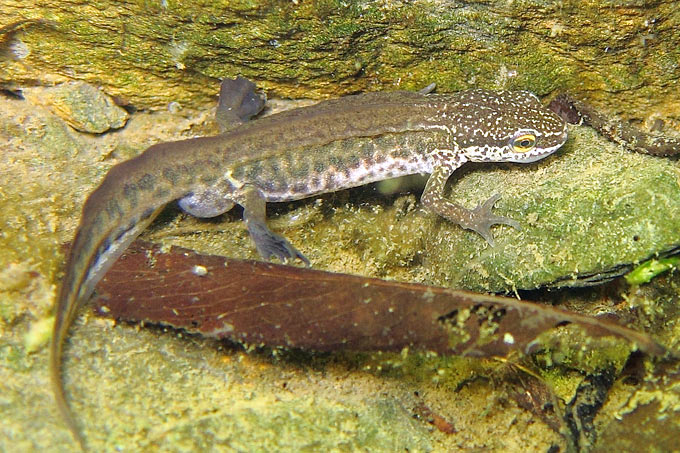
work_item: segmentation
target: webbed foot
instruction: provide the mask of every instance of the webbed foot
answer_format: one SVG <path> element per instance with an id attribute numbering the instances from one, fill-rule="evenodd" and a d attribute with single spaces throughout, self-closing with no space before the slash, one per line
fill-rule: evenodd
<path id="1" fill-rule="evenodd" d="M 311 264 L 309 260 L 283 237 L 273 232 L 264 223 L 251 221 L 246 224 L 251 237 L 259 253 L 264 259 L 269 260 L 273 257 L 278 258 L 281 262 L 286 263 L 290 260 L 300 259 L 308 268 Z"/>
<path id="2" fill-rule="evenodd" d="M 470 221 L 463 226 L 478 233 L 493 247 L 494 245 L 494 238 L 491 232 L 491 226 L 498 224 L 502 224 L 510 226 L 521 231 L 520 223 L 512 219 L 495 215 L 491 212 L 497 200 L 501 198 L 501 194 L 495 194 L 483 203 L 478 204 L 474 209 L 470 211 Z"/>

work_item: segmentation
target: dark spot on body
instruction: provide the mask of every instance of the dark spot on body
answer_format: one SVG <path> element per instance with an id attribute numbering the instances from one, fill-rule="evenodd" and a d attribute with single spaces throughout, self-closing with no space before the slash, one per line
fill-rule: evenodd
<path id="1" fill-rule="evenodd" d="M 395 159 L 399 159 L 408 158 L 411 152 L 404 148 L 400 147 L 394 149 L 391 154 L 391 157 Z"/>
<path id="2" fill-rule="evenodd" d="M 147 173 L 139 179 L 138 184 L 137 182 L 138 187 L 142 190 L 150 191 L 152 190 L 154 186 L 156 181 L 154 176 L 150 174 Z"/>
<path id="3" fill-rule="evenodd" d="M 252 182 L 266 178 L 271 177 L 271 168 L 263 163 L 262 161 L 255 161 L 249 163 L 245 165 L 245 172 L 242 174 L 244 178 L 250 178 L 243 182 Z"/>
<path id="4" fill-rule="evenodd" d="M 106 208 L 106 212 L 110 219 L 116 218 L 117 216 L 122 215 L 122 210 L 120 206 L 120 205 L 116 199 L 112 199 L 108 201 Z"/>
<path id="5" fill-rule="evenodd" d="M 196 171 L 191 167 L 183 167 L 187 170 L 183 173 L 183 179 L 184 184 L 188 185 L 192 185 L 195 184 L 196 178 Z"/>
<path id="6" fill-rule="evenodd" d="M 656 118 L 650 129 L 651 132 L 662 132 L 664 128 L 664 121 L 660 118 Z"/>
<path id="7" fill-rule="evenodd" d="M 292 168 L 292 174 L 295 179 L 304 179 L 308 176 L 310 165 L 306 159 L 301 159 L 303 160 L 298 161 L 296 165 L 288 168 Z"/>
<path id="8" fill-rule="evenodd" d="M 375 153 L 375 146 L 373 143 L 369 142 L 365 142 L 361 144 L 360 149 L 360 155 L 367 158 L 373 157 Z"/>
<path id="9" fill-rule="evenodd" d="M 304 193 L 308 192 L 308 188 L 307 184 L 300 182 L 298 182 L 292 186 L 292 191 L 298 193 Z"/>
<path id="10" fill-rule="evenodd" d="M 278 174 L 281 172 L 281 168 L 279 162 L 278 162 L 274 159 L 270 159 L 268 163 L 269 163 L 270 172 L 273 174 Z"/>
<path id="11" fill-rule="evenodd" d="M 280 181 L 272 179 L 271 179 L 264 181 L 262 184 L 265 190 L 265 192 L 278 192 L 280 188 Z"/>
<path id="12" fill-rule="evenodd" d="M 333 183 L 333 173 L 330 171 L 329 171 L 325 173 L 323 177 L 324 181 L 324 187 L 327 188 L 332 187 Z"/>
<path id="13" fill-rule="evenodd" d="M 346 162 L 347 167 L 351 169 L 358 169 L 361 165 L 361 161 L 359 157 L 355 155 L 351 155 L 347 157 Z"/>
<path id="14" fill-rule="evenodd" d="M 202 175 L 200 179 L 201 183 L 205 184 L 206 185 L 213 185 L 218 179 L 219 178 L 215 175 Z"/>
<path id="15" fill-rule="evenodd" d="M 164 188 L 160 188 L 154 192 L 154 198 L 157 200 L 167 200 L 170 195 L 170 191 Z"/>
<path id="16" fill-rule="evenodd" d="M 175 169 L 167 167 L 163 171 L 163 177 L 169 182 L 173 184 L 177 184 L 179 181 L 179 174 Z"/>
<path id="17" fill-rule="evenodd" d="M 138 202 L 138 192 L 137 187 L 133 184 L 129 183 L 124 185 L 123 191 L 123 195 L 133 209 L 136 207 Z"/>
<path id="18" fill-rule="evenodd" d="M 342 140 L 340 143 L 340 148 L 344 155 L 345 154 L 349 154 L 355 151 L 357 147 L 357 145 L 354 140 L 346 139 L 348 140 Z"/>

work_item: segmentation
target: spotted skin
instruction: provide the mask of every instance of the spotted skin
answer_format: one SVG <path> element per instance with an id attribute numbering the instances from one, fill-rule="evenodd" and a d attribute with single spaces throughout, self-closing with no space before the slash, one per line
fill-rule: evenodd
<path id="1" fill-rule="evenodd" d="M 85 202 L 79 227 L 72 245 L 57 301 L 50 362 L 52 386 L 60 412 L 83 449 L 85 443 L 67 403 L 61 375 L 63 344 L 78 309 L 91 295 L 96 284 L 114 262 L 166 204 L 174 200 L 188 213 L 201 217 L 217 216 L 237 203 L 243 207 L 245 224 L 261 256 L 286 261 L 298 259 L 307 264 L 308 260 L 287 240 L 269 229 L 266 222 L 265 203 L 294 200 L 357 186 L 388 178 L 417 173 L 431 174 L 422 197 L 423 205 L 440 215 L 480 234 L 489 242 L 493 242 L 490 226 L 500 223 L 518 226 L 515 221 L 495 216 L 490 212 L 498 194 L 471 211 L 443 198 L 445 182 L 455 170 L 468 161 L 533 162 L 557 150 L 566 140 L 566 124 L 556 115 L 543 107 L 535 96 L 527 92 L 497 92 L 474 90 L 448 95 L 430 95 L 429 88 L 420 92 L 370 93 L 346 97 L 272 115 L 256 121 L 245 122 L 263 106 L 262 99 L 255 95 L 254 84 L 242 78 L 223 81 L 217 118 L 224 133 L 220 135 L 154 145 L 138 156 L 113 167 Z"/>

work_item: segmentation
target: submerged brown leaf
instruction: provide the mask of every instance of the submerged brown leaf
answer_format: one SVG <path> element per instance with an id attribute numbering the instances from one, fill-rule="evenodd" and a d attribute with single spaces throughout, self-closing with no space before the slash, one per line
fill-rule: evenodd
<path id="1" fill-rule="evenodd" d="M 474 356 L 505 356 L 512 351 L 529 352 L 537 337 L 545 331 L 559 325 L 573 323 L 582 327 L 589 335 L 621 337 L 634 343 L 644 352 L 654 355 L 665 354 L 664 348 L 645 335 L 611 323 L 546 306 L 505 298 L 418 284 L 403 283 L 261 262 L 237 260 L 218 256 L 201 255 L 189 250 L 173 247 L 168 251 L 147 243 L 137 242 L 117 262 L 98 287 L 98 309 L 100 313 L 119 319 L 163 324 L 214 337 L 231 339 L 251 344 L 292 347 L 323 351 L 343 349 L 362 351 L 371 350 L 398 351 L 404 348 Z"/>

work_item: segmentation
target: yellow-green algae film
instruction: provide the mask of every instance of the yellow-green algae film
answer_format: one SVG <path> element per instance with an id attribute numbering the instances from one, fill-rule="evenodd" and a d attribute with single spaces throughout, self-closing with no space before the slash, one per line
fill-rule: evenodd
<path id="1" fill-rule="evenodd" d="M 559 90 L 582 92 L 599 107 L 607 106 L 627 118 L 642 118 L 651 112 L 677 118 L 680 107 L 677 97 L 678 75 L 676 70 L 680 56 L 680 14 L 674 1 L 640 2 L 562 1 L 485 1 L 469 2 L 431 1 L 408 2 L 396 1 L 205 1 L 188 3 L 170 0 L 119 2 L 110 1 L 29 3 L 24 0 L 1 0 L 0 37 L 0 84 L 12 87 L 76 79 L 107 87 L 107 92 L 138 108 L 160 108 L 172 101 L 196 107 L 215 95 L 209 84 L 214 78 L 241 75 L 256 80 L 282 97 L 324 97 L 359 91 L 423 87 L 434 81 L 447 92 L 472 87 L 528 89 L 542 95 Z"/>

